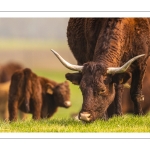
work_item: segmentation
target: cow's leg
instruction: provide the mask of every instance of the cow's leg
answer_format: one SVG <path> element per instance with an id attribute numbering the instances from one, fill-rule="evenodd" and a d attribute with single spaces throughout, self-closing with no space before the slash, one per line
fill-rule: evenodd
<path id="1" fill-rule="evenodd" d="M 30 110 L 30 105 L 29 107 L 30 102 L 30 98 L 25 97 L 24 102 L 25 107 L 25 111 L 28 113 Z"/>
<path id="2" fill-rule="evenodd" d="M 37 99 L 33 99 L 33 109 L 34 107 L 33 112 L 33 117 L 31 117 L 35 120 L 39 120 L 41 117 L 42 101 L 42 98 L 35 98 Z"/>
<path id="3" fill-rule="evenodd" d="M 141 70 L 140 69 L 136 69 L 132 74 L 132 79 L 130 92 L 131 98 L 133 102 L 134 106 L 134 113 L 140 115 L 144 114 L 143 113 L 141 104 L 144 99 L 144 97 L 142 93 L 142 85 L 145 72 L 146 66 L 147 65 L 143 66 Z"/>
<path id="4" fill-rule="evenodd" d="M 118 115 L 122 115 L 122 99 L 123 91 L 124 89 L 123 84 L 116 84 L 115 88 L 116 92 L 114 100 L 114 108 L 115 106 L 114 110 L 114 114 Z"/>
<path id="5" fill-rule="evenodd" d="M 18 110 L 18 101 L 16 100 L 10 100 L 8 104 L 9 114 L 9 120 L 12 121 L 16 121 L 17 120 Z"/>

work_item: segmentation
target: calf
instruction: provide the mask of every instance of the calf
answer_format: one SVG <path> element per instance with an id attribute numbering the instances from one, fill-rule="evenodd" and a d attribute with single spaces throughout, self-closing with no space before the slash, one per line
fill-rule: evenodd
<path id="1" fill-rule="evenodd" d="M 58 83 L 54 81 L 47 79 L 43 77 L 39 77 L 28 68 L 24 68 L 26 69 L 16 71 L 12 76 L 11 83 L 9 91 L 9 115 L 10 113 L 9 120 L 12 121 L 16 121 L 17 119 L 17 112 L 18 108 L 22 111 L 27 113 L 31 113 L 34 120 L 37 120 L 43 118 L 49 118 L 56 112 L 58 107 L 63 107 L 67 108 L 71 106 L 70 97 L 70 90 L 68 82 L 66 81 L 62 83 Z"/>

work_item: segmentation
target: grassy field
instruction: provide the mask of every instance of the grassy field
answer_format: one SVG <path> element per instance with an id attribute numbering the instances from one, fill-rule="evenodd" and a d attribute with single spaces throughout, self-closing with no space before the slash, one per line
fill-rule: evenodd
<path id="1" fill-rule="evenodd" d="M 70 118 L 62 117 L 55 117 L 52 119 L 45 119 L 38 121 L 31 120 L 29 119 L 25 121 L 19 121 L 11 123 L 10 124 L 5 122 L 0 122 L 0 132 L 43 132 L 52 132 L 57 133 L 59 132 L 64 133 L 68 132 L 75 133 L 101 133 L 99 132 L 110 133 L 122 132 L 129 133 L 150 132 L 150 115 L 147 115 L 143 117 L 139 117 L 131 115 L 125 115 L 122 117 L 114 117 L 108 120 L 109 121 L 98 120 L 92 123 L 84 123 L 80 121 L 76 121 Z"/>
<path id="2" fill-rule="evenodd" d="M 31 132 L 31 133 L 36 132 L 52 132 L 56 133 L 57 132 L 64 133 L 68 132 L 75 133 L 98 133 L 102 132 L 107 133 L 126 132 L 129 133 L 129 132 L 133 133 L 146 132 L 150 132 L 150 113 L 145 116 L 137 117 L 139 116 L 129 115 L 125 115 L 122 117 L 114 117 L 108 120 L 109 121 L 98 120 L 92 123 L 84 123 L 80 121 L 77 121 L 71 118 L 71 114 L 76 113 L 78 113 L 81 107 L 82 103 L 82 98 L 80 90 L 78 86 L 72 85 L 70 82 L 71 98 L 72 105 L 71 107 L 67 109 L 63 108 L 59 108 L 58 110 L 52 118 L 48 119 L 44 119 L 39 121 L 35 121 L 31 119 L 31 115 L 29 115 L 26 121 L 23 121 L 19 120 L 16 122 L 10 123 L 1 121 L 0 124 L 0 132 Z M 65 79 L 65 72 L 59 72 L 55 71 L 55 72 L 51 71 L 51 72 L 39 70 L 34 70 L 34 72 L 41 76 L 49 77 L 50 78 L 59 82 L 63 82 Z"/>

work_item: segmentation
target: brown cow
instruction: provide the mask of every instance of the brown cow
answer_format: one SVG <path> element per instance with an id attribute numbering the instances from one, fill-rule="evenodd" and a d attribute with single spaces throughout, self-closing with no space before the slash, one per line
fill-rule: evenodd
<path id="1" fill-rule="evenodd" d="M 142 91 L 142 84 L 146 68 L 147 60 L 150 54 L 150 18 L 70 18 L 68 23 L 67 32 L 68 44 L 72 53 L 77 61 L 77 65 L 73 65 L 65 61 L 59 54 L 52 50 L 54 53 L 65 66 L 70 69 L 79 72 L 77 73 L 70 73 L 66 74 L 66 78 L 73 83 L 78 84 L 81 90 L 83 97 L 83 101 L 82 108 L 79 114 L 79 119 L 87 122 L 91 122 L 97 119 L 102 118 L 107 118 L 107 109 L 114 100 L 115 106 L 115 114 L 122 115 L 122 108 L 121 103 L 123 88 L 123 84 L 127 82 L 131 75 L 132 76 L 130 92 L 131 98 L 133 102 L 134 106 L 134 113 L 138 115 L 143 114 L 141 103 L 144 98 Z"/>
<path id="2" fill-rule="evenodd" d="M 70 90 L 68 81 L 66 81 L 62 83 L 58 83 L 49 79 L 47 79 L 43 77 L 39 77 L 28 68 L 25 68 L 25 69 L 18 71 L 15 72 L 12 76 L 10 88 L 9 93 L 9 112 L 10 116 L 8 120 L 13 121 L 17 120 L 17 112 L 18 108 L 22 111 L 27 113 L 31 113 L 33 115 L 33 119 L 38 120 L 36 119 L 45 118 L 49 118 L 56 112 L 58 107 L 63 107 L 68 108 L 71 106 L 70 97 Z"/>

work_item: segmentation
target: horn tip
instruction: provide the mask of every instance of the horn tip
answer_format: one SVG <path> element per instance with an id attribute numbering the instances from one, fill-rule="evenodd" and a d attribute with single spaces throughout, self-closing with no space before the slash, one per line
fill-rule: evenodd
<path id="1" fill-rule="evenodd" d="M 56 53 L 56 51 L 52 49 L 51 50 L 55 55 Z"/>

